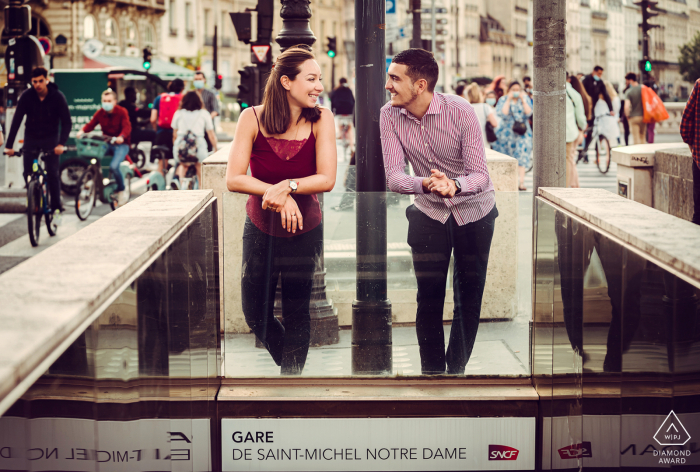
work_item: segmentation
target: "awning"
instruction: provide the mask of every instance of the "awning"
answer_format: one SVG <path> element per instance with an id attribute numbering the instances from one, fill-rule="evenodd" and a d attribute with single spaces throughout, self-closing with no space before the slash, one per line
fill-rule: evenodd
<path id="1" fill-rule="evenodd" d="M 143 70 L 142 59 L 137 57 L 100 55 L 92 59 L 84 57 L 84 68 L 89 69 L 117 67 L 123 69 Z M 149 73 L 157 76 L 164 80 L 171 80 L 177 78 L 184 80 L 192 80 L 194 76 L 194 71 L 170 62 L 155 58 L 151 60 L 152 66 Z"/>

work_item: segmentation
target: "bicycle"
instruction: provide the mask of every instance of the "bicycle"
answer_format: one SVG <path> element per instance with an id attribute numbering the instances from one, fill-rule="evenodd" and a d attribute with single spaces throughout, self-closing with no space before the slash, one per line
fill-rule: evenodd
<path id="1" fill-rule="evenodd" d="M 611 163 L 611 147 L 607 137 L 600 133 L 599 126 L 599 122 L 602 116 L 599 116 L 595 118 L 590 137 L 591 143 L 595 143 L 596 160 L 595 158 L 598 169 L 602 174 L 606 174 L 609 170 Z M 577 163 L 585 157 L 579 152 Z"/>
<path id="2" fill-rule="evenodd" d="M 41 219 L 44 218 L 49 236 L 56 236 L 58 226 L 53 220 L 53 213 L 50 209 L 50 196 L 46 184 L 46 171 L 41 163 L 45 155 L 53 153 L 53 150 L 48 151 L 40 150 L 32 165 L 32 173 L 29 178 L 27 185 L 27 214 L 28 230 L 30 242 L 33 247 L 37 247 L 39 242 L 40 237 Z M 23 149 L 15 152 L 15 156 L 22 157 L 24 153 Z"/>
<path id="3" fill-rule="evenodd" d="M 75 207 L 78 218 L 83 221 L 89 217 L 98 197 L 102 203 L 109 203 L 111 209 L 115 210 L 120 206 L 115 196 L 117 184 L 110 167 L 111 156 L 107 155 L 108 144 L 105 138 L 87 137 L 76 140 L 79 155 L 91 157 L 90 162 L 78 181 L 78 192 L 75 197 Z M 120 165 L 120 171 L 123 177 L 127 201 L 130 197 L 130 181 L 133 176 L 131 165 L 125 160 Z"/>

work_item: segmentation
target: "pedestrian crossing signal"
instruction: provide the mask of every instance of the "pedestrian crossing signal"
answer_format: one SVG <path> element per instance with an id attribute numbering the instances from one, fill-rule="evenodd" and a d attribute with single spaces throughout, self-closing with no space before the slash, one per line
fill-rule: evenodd
<path id="1" fill-rule="evenodd" d="M 650 61 L 648 60 L 647 60 L 644 65 L 644 70 L 647 72 L 651 72 L 652 70 L 652 65 Z"/>
<path id="2" fill-rule="evenodd" d="M 327 48 L 327 53 L 328 57 L 332 58 L 336 57 L 337 40 L 335 36 L 333 37 L 327 37 L 328 41 Z"/>
<path id="3" fill-rule="evenodd" d="M 144 48 L 143 51 L 143 65 L 142 63 L 143 68 L 147 71 L 151 68 L 152 54 L 149 48 Z"/>

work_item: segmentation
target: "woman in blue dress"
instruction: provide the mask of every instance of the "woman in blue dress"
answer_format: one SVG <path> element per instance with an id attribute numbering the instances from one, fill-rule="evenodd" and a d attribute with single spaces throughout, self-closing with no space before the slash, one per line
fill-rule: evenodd
<path id="1" fill-rule="evenodd" d="M 497 141 L 492 144 L 492 148 L 496 151 L 507 155 L 516 158 L 518 162 L 519 190 L 526 190 L 524 183 L 525 172 L 530 166 L 532 155 L 532 146 L 533 133 L 528 119 L 532 114 L 532 102 L 528 95 L 521 90 L 521 85 L 517 80 L 510 84 L 506 95 L 500 98 L 496 106 L 496 112 L 500 120 L 500 125 L 496 131 Z M 518 128 L 524 132 L 522 135 L 517 132 Z"/>

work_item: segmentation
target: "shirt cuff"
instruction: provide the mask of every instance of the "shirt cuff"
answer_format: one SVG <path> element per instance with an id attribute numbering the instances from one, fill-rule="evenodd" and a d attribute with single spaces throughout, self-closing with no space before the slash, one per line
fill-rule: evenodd
<path id="1" fill-rule="evenodd" d="M 413 190 L 415 194 L 420 194 L 431 193 L 424 187 L 423 186 L 423 178 L 419 177 L 414 177 L 414 181 Z"/>
<path id="2" fill-rule="evenodd" d="M 459 177 L 453 180 L 459 181 L 461 188 L 461 192 L 455 196 L 459 196 L 464 195 L 471 193 L 471 190 L 468 185 L 466 177 Z"/>

